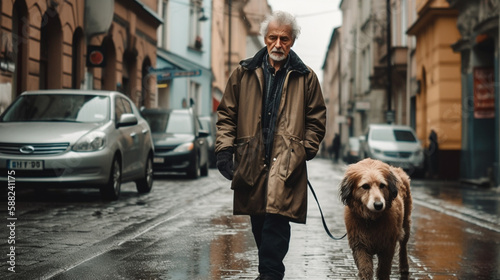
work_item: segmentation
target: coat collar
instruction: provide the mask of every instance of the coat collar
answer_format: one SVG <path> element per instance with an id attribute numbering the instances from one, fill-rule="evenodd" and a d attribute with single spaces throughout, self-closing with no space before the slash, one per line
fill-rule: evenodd
<path id="1" fill-rule="evenodd" d="M 268 48 L 264 47 L 255 54 L 254 57 L 250 58 L 240 61 L 240 65 L 245 68 L 249 70 L 254 70 L 262 66 L 262 61 L 266 56 Z M 307 74 L 311 72 L 306 65 L 302 61 L 296 53 L 292 50 L 290 50 L 289 55 L 289 71 L 296 71 L 302 74 Z"/>

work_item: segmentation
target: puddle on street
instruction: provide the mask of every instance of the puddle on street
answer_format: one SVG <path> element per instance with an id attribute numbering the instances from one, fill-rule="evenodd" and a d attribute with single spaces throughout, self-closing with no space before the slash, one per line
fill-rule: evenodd
<path id="1" fill-rule="evenodd" d="M 414 206 L 414 214 L 412 218 L 412 236 L 410 240 L 409 249 L 410 257 L 420 266 L 424 267 L 434 275 L 441 275 L 447 279 L 500 279 L 500 234 L 471 224 L 429 209 L 424 207 Z"/>
<path id="2" fill-rule="evenodd" d="M 212 220 L 212 226 L 218 229 L 216 237 L 210 244 L 210 260 L 212 264 L 211 275 L 210 279 L 244 279 L 246 274 L 251 280 L 256 277 L 257 273 L 255 257 L 257 253 L 254 241 L 248 233 L 250 230 L 249 219 L 245 216 L 224 216 L 220 218 Z M 251 248 L 255 249 L 253 252 Z M 255 254 L 252 256 L 248 255 Z"/>
<path id="3" fill-rule="evenodd" d="M 211 279 L 215 280 L 248 279 L 254 279 L 258 274 L 257 269 L 255 245 L 253 238 L 251 238 L 249 220 L 247 216 L 235 216 L 229 215 L 207 220 L 201 219 L 197 222 L 195 227 L 189 226 L 184 230 L 185 236 L 176 236 L 156 243 L 149 248 L 157 247 L 145 255 L 148 260 L 163 260 L 163 262 L 149 265 L 149 269 L 143 271 L 136 276 L 145 279 L 177 279 L 204 280 Z M 126 275 L 131 276 L 130 272 Z"/>

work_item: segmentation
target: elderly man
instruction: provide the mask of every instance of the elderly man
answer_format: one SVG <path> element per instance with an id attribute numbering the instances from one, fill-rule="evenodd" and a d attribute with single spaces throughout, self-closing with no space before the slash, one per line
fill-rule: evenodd
<path id="1" fill-rule="evenodd" d="M 290 222 L 305 223 L 307 214 L 307 178 L 306 161 L 315 157 L 325 132 L 326 110 L 319 82 L 316 75 L 291 49 L 300 32 L 300 28 L 292 14 L 277 10 L 262 23 L 261 30 L 266 47 L 257 52 L 254 57 L 242 61 L 230 76 L 218 110 L 216 150 L 218 169 L 223 176 L 232 181 L 231 187 L 234 191 L 234 214 L 250 215 L 253 234 L 258 248 L 259 262 L 259 279 L 283 279 L 285 270 L 283 260 L 288 250 L 290 238 Z"/>

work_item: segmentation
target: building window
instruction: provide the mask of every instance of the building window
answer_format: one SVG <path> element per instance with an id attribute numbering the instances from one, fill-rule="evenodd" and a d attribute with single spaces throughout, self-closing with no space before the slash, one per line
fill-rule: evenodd
<path id="1" fill-rule="evenodd" d="M 15 1 L 12 19 L 12 45 L 17 47 L 17 51 L 15 48 L 11 50 L 15 56 L 14 82 L 13 89 L 15 98 L 27 89 L 28 69 L 28 41 L 22 39 L 30 36 L 29 31 L 29 23 L 23 19 L 28 19 L 28 10 L 25 1 Z M 4 60 L 6 56 L 4 53 Z"/>
<path id="2" fill-rule="evenodd" d="M 402 0 L 400 6 L 401 4 L 401 31 L 402 41 L 401 45 L 403 46 L 407 46 L 407 38 L 406 31 L 408 28 L 408 11 L 407 0 Z"/>
<path id="3" fill-rule="evenodd" d="M 160 30 L 161 30 L 159 41 L 160 43 L 160 47 L 164 49 L 167 49 L 168 31 L 168 21 L 169 17 L 168 14 L 169 4 L 169 0 L 163 0 L 161 9 L 162 13 L 161 16 L 164 22 L 161 26 Z"/>
<path id="4" fill-rule="evenodd" d="M 63 41 L 62 26 L 58 15 L 55 10 L 49 9 L 43 16 L 41 21 L 40 36 L 39 84 L 39 89 L 55 89 L 62 88 L 62 45 Z"/>
<path id="5" fill-rule="evenodd" d="M 363 24 L 370 19 L 371 11 L 371 1 L 360 1 L 359 4 L 361 7 L 361 23 Z"/>
<path id="6" fill-rule="evenodd" d="M 190 0 L 190 6 L 189 29 L 189 41 L 188 45 L 193 48 L 197 50 L 201 50 L 203 46 L 203 40 L 201 32 L 201 28 L 202 20 L 199 19 L 203 14 L 203 1 L 199 0 Z"/>
<path id="7" fill-rule="evenodd" d="M 82 29 L 78 28 L 73 35 L 72 52 L 72 89 L 80 89 L 84 80 L 84 35 Z"/>
<path id="8" fill-rule="evenodd" d="M 361 58 L 363 67 L 361 69 L 362 73 L 361 74 L 362 81 L 361 82 L 361 87 L 362 93 L 367 94 L 370 90 L 370 80 L 371 60 L 371 56 L 370 49 L 369 47 L 362 51 Z"/>

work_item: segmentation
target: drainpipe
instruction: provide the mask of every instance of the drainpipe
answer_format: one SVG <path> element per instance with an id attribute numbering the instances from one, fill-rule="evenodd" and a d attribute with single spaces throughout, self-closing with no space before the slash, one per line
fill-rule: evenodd
<path id="1" fill-rule="evenodd" d="M 498 97 L 500 92 L 500 83 L 499 79 L 500 67 L 500 15 L 499 17 L 498 28 L 499 32 L 497 40 L 497 59 L 498 59 L 496 67 L 495 76 L 496 82 L 495 80 L 496 88 L 496 109 L 495 118 L 496 126 L 495 124 L 496 130 L 496 153 L 497 151 L 496 160 L 496 169 L 494 172 L 496 173 L 494 177 L 495 183 L 497 187 L 500 187 L 500 130 L 500 101 Z"/>
<path id="2" fill-rule="evenodd" d="M 230 76 L 231 72 L 231 41 L 232 25 L 231 20 L 232 22 L 232 14 L 231 16 L 232 10 L 232 0 L 228 0 L 228 77 Z"/>
<path id="3" fill-rule="evenodd" d="M 391 101 L 392 95 L 392 76 L 391 53 L 391 3 L 390 5 L 391 0 L 386 0 L 387 26 L 387 101 L 388 103 L 386 119 L 388 123 L 390 123 L 394 120 L 389 119 L 389 114 L 391 114 L 392 108 L 392 99 Z"/>
<path id="4" fill-rule="evenodd" d="M 338 111 L 338 115 L 344 115 L 345 119 L 344 120 L 344 124 L 339 123 L 338 126 L 340 138 L 342 141 L 342 127 L 345 126 L 345 122 L 347 119 L 347 114 L 343 114 L 342 111 L 342 104 L 343 100 L 342 95 L 342 86 L 341 77 L 342 79 L 341 70 L 341 65 L 342 59 L 341 61 L 342 52 L 340 46 L 341 34 L 338 34 L 338 32 L 337 32 L 338 40 L 339 44 L 337 45 L 338 49 L 338 60 L 337 71 L 338 81 L 337 79 L 338 85 Z M 336 30 L 338 31 L 339 29 Z"/>

